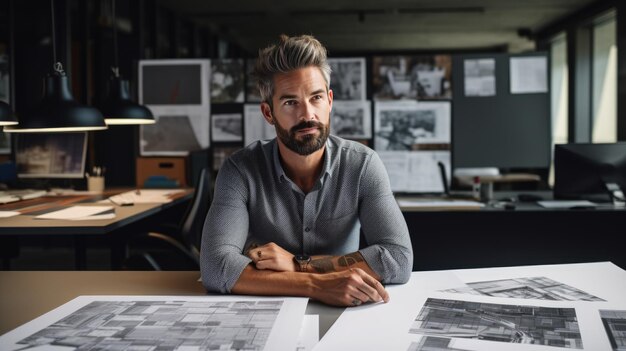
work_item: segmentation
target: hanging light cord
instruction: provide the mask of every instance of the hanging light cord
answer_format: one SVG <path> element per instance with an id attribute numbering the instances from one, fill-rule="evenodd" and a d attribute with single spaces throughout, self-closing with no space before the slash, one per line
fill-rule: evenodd
<path id="1" fill-rule="evenodd" d="M 119 77 L 119 72 L 118 53 L 117 30 L 116 10 L 115 5 L 116 1 L 115 0 L 111 0 L 112 1 L 112 5 L 113 27 L 113 33 L 114 55 L 114 67 L 111 67 L 113 73 L 116 78 Z"/>
<path id="2" fill-rule="evenodd" d="M 54 0 L 51 0 L 51 13 L 52 35 L 52 40 L 53 58 L 53 62 L 54 64 L 53 68 L 55 72 L 56 73 L 61 76 L 62 76 L 66 75 L 63 69 L 62 63 L 57 61 L 56 45 L 56 34 L 55 15 L 55 11 Z"/>

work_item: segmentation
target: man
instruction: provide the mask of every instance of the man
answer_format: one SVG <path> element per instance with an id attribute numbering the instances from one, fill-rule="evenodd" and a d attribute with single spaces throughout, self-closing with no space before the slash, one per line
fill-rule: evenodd
<path id="1" fill-rule="evenodd" d="M 368 302 L 388 301 L 388 294 L 381 283 L 404 283 L 409 279 L 413 257 L 407 226 L 392 194 L 384 166 L 375 152 L 360 144 L 329 135 L 330 117 L 333 95 L 329 88 L 330 68 L 326 60 L 326 50 L 315 38 L 308 36 L 293 37 L 281 36 L 280 42 L 260 51 L 255 70 L 262 99 L 261 108 L 265 120 L 276 128 L 277 139 L 255 142 L 231 156 L 222 166 L 216 180 L 214 199 L 204 226 L 201 250 L 202 283 L 208 290 L 238 294 L 307 296 L 331 305 L 350 306 Z M 368 246 L 359 250 L 359 232 L 362 228 Z"/>

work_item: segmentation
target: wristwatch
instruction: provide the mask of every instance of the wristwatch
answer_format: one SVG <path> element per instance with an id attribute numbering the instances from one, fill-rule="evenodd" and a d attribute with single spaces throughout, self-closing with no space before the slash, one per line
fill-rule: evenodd
<path id="1" fill-rule="evenodd" d="M 303 254 L 301 255 L 294 255 L 294 260 L 296 264 L 296 266 L 299 272 L 307 272 L 307 268 L 312 258 L 308 255 Z"/>

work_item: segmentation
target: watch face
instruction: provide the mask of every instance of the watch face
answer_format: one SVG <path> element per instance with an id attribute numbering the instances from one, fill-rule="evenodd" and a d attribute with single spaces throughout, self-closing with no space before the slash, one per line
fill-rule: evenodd
<path id="1" fill-rule="evenodd" d="M 295 255 L 295 259 L 298 261 L 300 261 L 307 262 L 311 260 L 310 256 L 308 255 Z"/>

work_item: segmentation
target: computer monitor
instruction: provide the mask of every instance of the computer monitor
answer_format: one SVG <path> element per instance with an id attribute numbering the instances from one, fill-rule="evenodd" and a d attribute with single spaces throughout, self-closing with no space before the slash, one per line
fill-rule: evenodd
<path id="1" fill-rule="evenodd" d="M 80 133 L 50 133 L 18 134 L 16 141 L 16 161 L 18 178 L 61 178 L 72 179 L 83 178 L 85 173 L 85 166 L 87 142 L 87 133 L 82 132 Z"/>
<path id="2" fill-rule="evenodd" d="M 554 197 L 558 199 L 583 199 L 602 202 L 612 200 L 607 184 L 616 184 L 622 191 L 626 192 L 626 143 L 598 144 L 582 143 L 555 145 L 554 158 L 555 174 Z"/>

